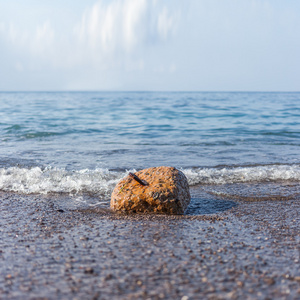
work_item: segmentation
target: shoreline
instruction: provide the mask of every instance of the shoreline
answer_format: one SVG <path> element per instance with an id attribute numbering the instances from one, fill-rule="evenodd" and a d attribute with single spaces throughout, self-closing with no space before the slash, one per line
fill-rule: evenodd
<path id="1" fill-rule="evenodd" d="M 191 187 L 192 199 L 198 199 L 193 214 L 178 216 L 154 215 L 126 215 L 111 213 L 107 208 L 71 209 L 62 202 L 63 196 L 24 195 L 0 192 L 0 271 L 0 298 L 11 299 L 113 299 L 238 299 L 242 297 L 246 299 L 294 299 L 300 296 L 300 273 L 299 269 L 300 253 L 299 245 L 300 205 L 299 199 L 254 201 L 219 199 L 214 195 L 204 194 L 200 187 Z"/>

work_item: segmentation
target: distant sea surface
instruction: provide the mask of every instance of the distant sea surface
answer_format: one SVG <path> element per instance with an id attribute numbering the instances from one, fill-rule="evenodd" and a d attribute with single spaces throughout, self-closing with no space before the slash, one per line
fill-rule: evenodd
<path id="1" fill-rule="evenodd" d="M 75 194 L 86 193 L 107 199 L 117 181 L 128 172 L 154 166 L 174 166 L 185 173 L 191 186 L 196 185 L 220 187 L 228 184 L 251 183 L 300 183 L 300 93 L 268 93 L 228 92 L 224 93 L 202 92 L 32 92 L 1 92 L 0 97 L 0 190 L 9 192 L 46 194 L 51 193 L 62 193 Z"/>

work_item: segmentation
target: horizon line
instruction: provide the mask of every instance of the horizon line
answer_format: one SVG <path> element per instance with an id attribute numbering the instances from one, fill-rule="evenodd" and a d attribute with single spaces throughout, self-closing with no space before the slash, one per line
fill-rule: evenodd
<path id="1" fill-rule="evenodd" d="M 300 90 L 264 90 L 255 90 L 251 91 L 247 90 L 69 90 L 64 90 L 0 90 L 0 93 L 65 93 L 98 93 L 102 92 L 113 93 L 119 93 L 117 92 L 124 93 L 126 92 L 131 93 L 186 93 L 299 93 Z"/>

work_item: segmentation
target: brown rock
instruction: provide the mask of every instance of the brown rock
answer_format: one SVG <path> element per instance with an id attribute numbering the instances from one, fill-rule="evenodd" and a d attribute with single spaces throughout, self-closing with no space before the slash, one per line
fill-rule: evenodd
<path id="1" fill-rule="evenodd" d="M 183 214 L 190 202 L 190 195 L 188 182 L 184 174 L 180 171 L 173 167 L 166 167 L 162 166 L 145 169 L 135 173 L 139 179 L 144 181 L 149 185 L 142 185 L 129 175 L 119 181 L 114 190 L 111 197 L 110 208 L 116 211 L 133 212 L 138 212 L 145 213 L 150 212 L 172 214 Z"/>

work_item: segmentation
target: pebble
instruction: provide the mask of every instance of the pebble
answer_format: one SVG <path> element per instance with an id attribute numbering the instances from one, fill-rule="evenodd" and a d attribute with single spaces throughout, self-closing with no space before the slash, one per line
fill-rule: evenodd
<path id="1" fill-rule="evenodd" d="M 120 214 L 104 213 L 100 210 L 76 211 L 65 210 L 64 216 L 57 213 L 54 206 L 52 214 L 49 204 L 53 200 L 29 202 L 31 196 L 18 197 L 26 199 L 25 204 L 10 196 L 6 202 L 1 198 L 0 220 L 1 246 L 0 258 L 6 264 L 0 264 L 0 270 L 3 275 L 0 279 L 0 293 L 6 299 L 25 298 L 30 294 L 37 295 L 40 290 L 44 298 L 66 299 L 71 298 L 86 299 L 158 299 L 162 297 L 172 299 L 253 299 L 298 299 L 300 293 L 299 284 L 298 261 L 295 257 L 299 227 L 296 223 L 283 234 L 281 230 L 277 230 L 281 223 L 286 226 L 289 218 L 294 219 L 299 210 L 299 202 L 277 203 L 253 203 L 240 202 L 236 208 L 222 213 L 222 224 L 213 215 L 183 216 L 125 216 Z M 36 226 L 41 219 L 47 224 L 47 233 L 44 227 Z M 89 240 L 85 249 L 79 239 L 84 241 Z M 254 238 L 257 234 L 263 237 L 259 240 Z M 66 237 L 58 243 L 59 236 Z M 270 236 L 269 240 L 264 239 Z"/>
<path id="2" fill-rule="evenodd" d="M 86 269 L 85 267 L 84 273 L 89 274 L 93 274 L 94 273 L 94 269 L 91 267 L 87 267 Z"/>

